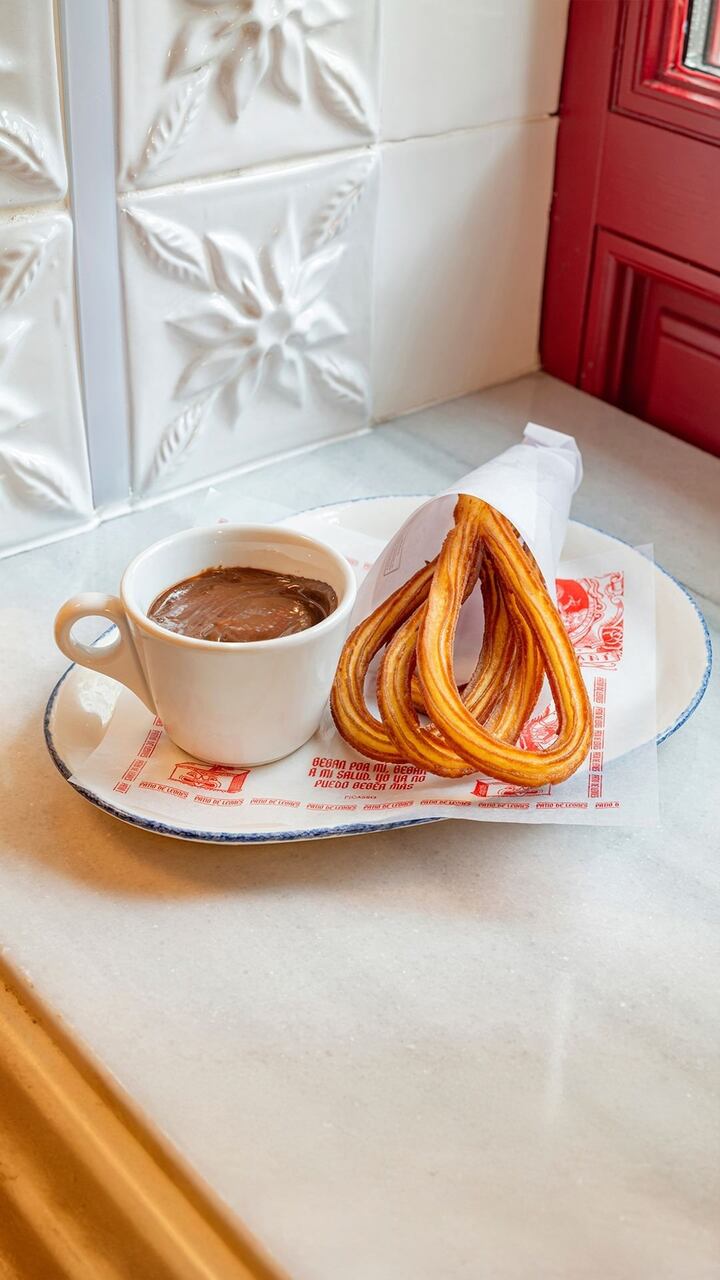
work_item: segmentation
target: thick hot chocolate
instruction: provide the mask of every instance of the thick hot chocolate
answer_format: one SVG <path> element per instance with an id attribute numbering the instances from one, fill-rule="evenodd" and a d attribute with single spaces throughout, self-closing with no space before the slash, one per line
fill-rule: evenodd
<path id="1" fill-rule="evenodd" d="M 148 610 L 148 618 L 169 630 L 187 636 L 221 642 L 243 642 L 264 640 L 293 634 L 312 627 L 334 612 L 338 603 L 335 591 L 325 582 L 300 576 L 241 566 L 211 568 L 177 583 L 157 596 Z"/>

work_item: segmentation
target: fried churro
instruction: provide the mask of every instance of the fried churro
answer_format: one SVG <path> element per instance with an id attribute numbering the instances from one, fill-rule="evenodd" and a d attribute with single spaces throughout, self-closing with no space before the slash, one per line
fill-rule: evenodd
<path id="1" fill-rule="evenodd" d="M 342 737 L 362 755 L 388 762 L 409 762 L 439 776 L 456 777 L 479 772 L 504 782 L 530 787 L 563 781 L 578 769 L 589 750 L 592 728 L 591 707 L 574 652 L 533 557 L 510 522 L 485 501 L 461 494 L 455 507 L 454 524 L 439 554 L 357 626 L 347 641 L 337 669 L 331 699 L 332 716 Z M 455 679 L 453 653 L 460 611 L 479 580 L 485 615 L 483 641 L 476 667 L 467 684 L 460 689 Z M 535 705 L 547 676 L 559 719 L 557 738 L 545 751 L 522 750 L 515 744 Z M 364 687 L 371 662 L 384 649 L 377 680 L 378 719 L 368 708 Z"/>

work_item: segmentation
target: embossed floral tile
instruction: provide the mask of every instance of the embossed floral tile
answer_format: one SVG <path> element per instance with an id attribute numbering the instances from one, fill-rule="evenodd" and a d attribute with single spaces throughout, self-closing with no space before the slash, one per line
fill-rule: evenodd
<path id="1" fill-rule="evenodd" d="M 62 134 L 52 0 L 2 0 L 0 7 L 0 206 L 26 205 L 54 199 L 66 191 L 67 179 Z"/>
<path id="2" fill-rule="evenodd" d="M 160 185 L 181 178 L 237 171 L 259 162 L 286 159 L 364 144 L 376 136 L 378 55 L 377 0 L 151 0 L 118 0 L 119 183 L 122 188 Z"/>
<path id="3" fill-rule="evenodd" d="M 133 423 L 134 492 L 146 495 L 359 428 L 369 422 L 369 358 L 373 244 L 376 195 L 376 159 L 367 151 L 353 158 L 290 166 L 274 172 L 126 199 L 121 213 Z"/>
<path id="4" fill-rule="evenodd" d="M 65 214 L 0 221 L 0 550 L 49 536 L 70 525 L 81 525 L 92 512 L 92 504 L 76 355 L 72 259 L 72 224 Z"/>

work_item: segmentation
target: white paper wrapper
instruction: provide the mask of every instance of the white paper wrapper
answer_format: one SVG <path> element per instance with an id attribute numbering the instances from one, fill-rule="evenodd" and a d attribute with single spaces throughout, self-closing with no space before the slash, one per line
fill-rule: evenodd
<path id="1" fill-rule="evenodd" d="M 593 706 L 595 731 L 589 759 L 567 783 L 530 792 L 477 776 L 458 780 L 438 779 L 408 765 L 392 766 L 366 760 L 342 742 L 327 714 L 319 731 L 306 746 L 283 761 L 251 770 L 213 767 L 190 760 L 162 733 L 162 728 L 132 694 L 123 690 L 104 740 L 73 780 L 115 807 L 122 795 L 140 817 L 217 834 L 247 831 L 261 833 L 363 828 L 389 822 L 411 822 L 440 816 L 482 820 L 647 825 L 657 821 L 655 716 L 654 573 L 651 557 L 614 542 L 601 555 L 559 565 L 571 501 L 583 473 L 580 455 L 573 438 L 529 423 L 521 443 L 460 480 L 454 490 L 422 504 L 385 547 L 366 535 L 326 523 L 311 514 L 282 521 L 329 541 L 351 559 L 361 584 L 353 620 L 357 622 L 436 553 L 452 523 L 456 493 L 465 492 L 484 498 L 511 520 L 532 550 L 553 593 L 557 582 L 560 608 L 576 648 Z M 545 690 L 522 739 L 527 746 L 548 746 L 555 729 L 552 703 Z M 481 597 L 478 590 L 465 605 L 457 642 L 476 658 L 482 627 Z M 204 502 L 198 522 L 264 518 L 255 509 L 251 518 L 215 492 Z"/>
<path id="2" fill-rule="evenodd" d="M 574 438 L 530 422 L 526 427 L 522 442 L 462 478 L 452 489 L 424 504 L 402 527 L 379 556 L 359 592 L 353 616 L 353 626 L 373 610 L 428 561 L 434 558 L 452 525 L 457 494 L 461 492 L 484 499 L 513 522 L 534 555 L 554 598 L 556 572 L 567 526 L 572 498 L 582 478 L 582 460 Z M 482 596 L 479 584 L 465 605 L 456 638 L 455 673 L 461 682 L 468 677 L 475 664 L 483 632 Z"/>
<path id="3" fill-rule="evenodd" d="M 513 523 L 531 549 L 552 592 L 573 496 L 582 479 L 582 458 L 573 438 L 530 422 L 525 429 L 522 442 L 462 478 L 452 489 L 425 504 L 404 524 L 382 553 L 360 592 L 355 612 L 356 621 L 373 609 L 425 563 L 436 555 L 446 534 L 452 526 L 455 501 L 460 491 L 484 499 Z"/>

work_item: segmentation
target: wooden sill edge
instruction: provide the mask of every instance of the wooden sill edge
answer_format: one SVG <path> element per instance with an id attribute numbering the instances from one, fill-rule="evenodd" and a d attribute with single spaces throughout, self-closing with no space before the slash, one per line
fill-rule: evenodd
<path id="1" fill-rule="evenodd" d="M 165 1146 L 80 1050 L 59 1022 L 43 1008 L 27 982 L 0 957 L 0 1277 L 4 1280 L 162 1280 L 285 1280 L 261 1248 L 176 1153 Z"/>

